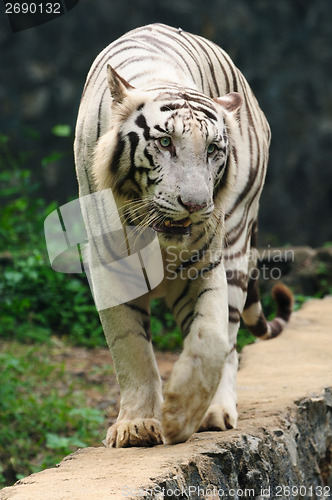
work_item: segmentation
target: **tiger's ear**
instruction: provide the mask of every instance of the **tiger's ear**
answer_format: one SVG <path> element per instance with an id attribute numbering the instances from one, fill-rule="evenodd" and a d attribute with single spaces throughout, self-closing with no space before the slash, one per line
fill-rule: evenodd
<path id="1" fill-rule="evenodd" d="M 215 98 L 214 101 L 220 105 L 221 105 L 224 110 L 228 113 L 235 114 L 241 106 L 243 102 L 243 100 L 239 93 L 235 92 L 231 92 L 221 97 Z"/>
<path id="2" fill-rule="evenodd" d="M 113 100 L 117 103 L 122 103 L 123 99 L 128 95 L 128 91 L 134 88 L 123 78 L 109 65 L 107 65 L 107 78 L 108 84 Z"/>

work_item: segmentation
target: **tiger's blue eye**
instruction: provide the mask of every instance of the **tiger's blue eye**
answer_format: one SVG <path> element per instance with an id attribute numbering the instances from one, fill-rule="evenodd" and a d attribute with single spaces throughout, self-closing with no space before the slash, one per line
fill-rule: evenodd
<path id="1" fill-rule="evenodd" d="M 217 147 L 216 144 L 212 143 L 210 143 L 207 148 L 207 152 L 209 156 L 210 155 L 212 154 L 216 151 Z"/>
<path id="2" fill-rule="evenodd" d="M 164 148 L 169 148 L 167 147 L 171 146 L 172 142 L 170 138 L 166 136 L 165 137 L 159 138 L 159 142 L 160 146 Z"/>

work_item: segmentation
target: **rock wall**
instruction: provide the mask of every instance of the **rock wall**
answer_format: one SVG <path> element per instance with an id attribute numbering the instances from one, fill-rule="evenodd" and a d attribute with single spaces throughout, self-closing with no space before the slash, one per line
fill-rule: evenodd
<path id="1" fill-rule="evenodd" d="M 316 249 L 306 246 L 304 247 L 266 248 L 259 250 L 258 267 L 258 271 L 260 278 L 260 291 L 264 293 L 270 290 L 276 282 L 280 280 L 292 289 L 293 293 L 308 296 L 324 296 L 332 293 L 332 245 Z"/>
<path id="2" fill-rule="evenodd" d="M 172 446 L 158 446 L 153 448 L 121 449 L 89 448 L 80 450 L 64 459 L 58 467 L 34 474 L 1 491 L 0 500 L 69 500 L 137 498 L 156 499 L 242 499 L 310 499 L 319 500 L 332 498 L 332 373 L 331 369 L 332 349 L 331 335 L 332 309 L 332 296 L 321 300 L 312 300 L 293 316 L 291 323 L 283 335 L 272 341 L 260 342 L 246 347 L 241 358 L 238 376 L 239 404 L 239 425 L 237 430 L 196 434 L 186 443 Z"/>
<path id="3" fill-rule="evenodd" d="M 331 158 L 330 151 L 332 95 L 331 63 L 332 31 L 329 26 L 332 15 L 332 2 L 328 0 L 301 0 L 272 2 L 268 0 L 210 0 L 208 6 L 200 0 L 171 2 L 167 0 L 121 0 L 84 0 L 64 16 L 44 25 L 17 33 L 12 33 L 4 12 L 0 16 L 0 62 L 1 70 L 0 93 L 0 132 L 11 135 L 14 152 L 25 152 L 25 161 L 21 155 L 19 159 L 34 168 L 43 184 L 43 194 L 62 203 L 77 192 L 71 149 L 71 140 L 55 138 L 50 131 L 52 126 L 58 123 L 68 123 L 74 127 L 81 91 L 90 65 L 100 50 L 129 29 L 152 22 L 164 22 L 206 36 L 225 48 L 250 82 L 271 124 L 272 132 L 271 161 L 261 205 L 261 243 L 274 245 L 289 243 L 293 245 L 306 244 L 317 246 L 332 240 L 332 227 L 330 221 L 332 190 L 330 168 Z M 41 170 L 40 159 L 54 151 L 65 152 L 65 156 Z"/>

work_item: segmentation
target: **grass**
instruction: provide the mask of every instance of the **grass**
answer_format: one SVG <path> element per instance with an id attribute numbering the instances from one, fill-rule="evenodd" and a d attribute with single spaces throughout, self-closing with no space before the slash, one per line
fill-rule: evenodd
<path id="1" fill-rule="evenodd" d="M 0 486 L 8 485 L 29 474 L 54 465 L 66 455 L 79 447 L 100 444 L 101 437 L 105 431 L 105 416 L 101 410 L 86 406 L 86 391 L 93 385 L 82 378 L 72 376 L 65 368 L 65 364 L 52 361 L 54 354 L 54 344 L 50 343 L 37 346 L 29 346 L 13 341 L 9 343 L 1 343 L 0 363 L 2 368 L 0 392 Z"/>

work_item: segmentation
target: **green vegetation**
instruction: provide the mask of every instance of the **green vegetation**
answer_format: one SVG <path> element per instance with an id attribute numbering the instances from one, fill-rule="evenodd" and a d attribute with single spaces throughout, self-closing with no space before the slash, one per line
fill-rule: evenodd
<path id="1" fill-rule="evenodd" d="M 10 346 L 1 344 L 0 362 L 1 366 L 0 405 L 1 422 L 0 427 L 0 486 L 10 484 L 28 474 L 56 464 L 67 454 L 81 447 L 100 443 L 100 436 L 104 434 L 105 418 L 100 410 L 86 407 L 85 399 L 86 381 L 77 378 L 75 385 L 65 372 L 63 363 L 55 365 L 51 363 L 49 357 L 50 345 L 42 347 L 28 347 L 13 341 Z"/>
<path id="2" fill-rule="evenodd" d="M 0 228 L 1 250 L 6 251 L 0 262 L 0 292 L 2 311 L 0 319 L 1 338 L 15 338 L 22 341 L 44 340 L 54 333 L 70 337 L 70 342 L 88 346 L 105 345 L 101 327 L 88 285 L 84 277 L 79 275 L 68 275 L 55 272 L 50 266 L 46 250 L 44 234 L 44 219 L 57 207 L 56 203 L 47 204 L 38 194 L 39 185 L 29 170 L 22 168 L 24 157 L 17 158 L 11 154 L 8 137 L 0 135 L 0 195 L 3 206 L 0 216 Z M 46 168 L 50 162 L 61 157 L 55 152 L 49 157 L 41 160 L 42 168 Z M 59 126 L 53 131 L 59 135 L 71 132 L 66 126 Z"/>
<path id="3" fill-rule="evenodd" d="M 23 342 L 32 341 L 44 341 L 55 333 L 67 338 L 73 344 L 91 347 L 105 344 L 99 319 L 92 299 L 90 290 L 84 279 L 74 275 L 70 276 L 53 271 L 44 255 L 38 250 L 32 250 L 30 255 L 24 256 L 16 256 L 10 265 L 6 265 L 1 274 L 0 291 L 3 302 L 3 311 L 0 321 L 0 328 L 2 338 L 15 338 Z"/>

